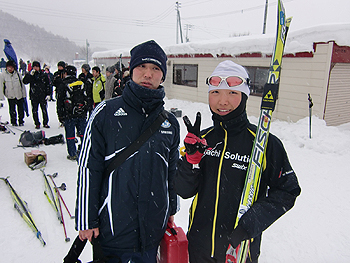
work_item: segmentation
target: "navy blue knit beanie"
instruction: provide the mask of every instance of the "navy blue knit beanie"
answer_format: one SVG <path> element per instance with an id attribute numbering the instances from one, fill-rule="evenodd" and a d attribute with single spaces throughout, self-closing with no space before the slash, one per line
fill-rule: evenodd
<path id="1" fill-rule="evenodd" d="M 138 45 L 133 48 L 130 52 L 131 56 L 130 65 L 130 73 L 137 66 L 141 64 L 148 63 L 152 63 L 159 67 L 162 70 L 163 74 L 163 80 L 165 79 L 167 71 L 166 60 L 167 62 L 167 57 L 164 51 L 154 40 L 150 40 L 150 41 L 145 42 Z"/>

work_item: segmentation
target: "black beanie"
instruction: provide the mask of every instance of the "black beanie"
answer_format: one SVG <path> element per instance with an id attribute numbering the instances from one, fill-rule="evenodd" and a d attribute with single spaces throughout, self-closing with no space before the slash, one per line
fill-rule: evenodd
<path id="1" fill-rule="evenodd" d="M 165 79 L 167 71 L 166 60 L 167 62 L 167 57 L 164 51 L 154 40 L 150 40 L 150 41 L 145 42 L 134 47 L 130 52 L 131 56 L 130 65 L 130 73 L 137 66 L 141 64 L 148 63 L 152 63 L 159 67 L 162 70 L 163 74 L 163 79 Z"/>
<path id="2" fill-rule="evenodd" d="M 17 70 L 17 67 L 15 61 L 11 60 L 10 60 L 6 62 L 6 67 L 12 67 Z"/>
<path id="3" fill-rule="evenodd" d="M 40 63 L 41 62 L 35 61 L 32 62 L 32 67 L 37 66 L 37 67 L 41 68 Z"/>
<path id="4" fill-rule="evenodd" d="M 71 76 L 76 76 L 76 74 L 77 70 L 75 66 L 69 65 L 65 67 L 64 72 Z"/>
<path id="5" fill-rule="evenodd" d="M 57 65 L 58 66 L 63 66 L 61 67 L 65 68 L 66 64 L 64 61 L 59 61 Z"/>

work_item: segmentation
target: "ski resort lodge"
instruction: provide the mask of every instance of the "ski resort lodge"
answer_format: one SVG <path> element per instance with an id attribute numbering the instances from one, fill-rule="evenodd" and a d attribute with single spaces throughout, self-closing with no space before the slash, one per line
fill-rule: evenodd
<path id="1" fill-rule="evenodd" d="M 309 108 L 308 93 L 313 100 L 312 114 L 326 121 L 327 125 L 339 125 L 350 121 L 350 24 L 336 24 L 334 25 L 324 25 L 297 31 L 290 29 L 287 39 L 282 66 L 278 98 L 273 117 L 282 120 L 295 122 L 309 115 Z M 166 79 L 164 84 L 166 95 L 169 99 L 176 99 L 207 103 L 208 89 L 205 80 L 220 62 L 228 59 L 245 66 L 250 76 L 250 86 L 251 94 L 248 102 L 247 111 L 249 116 L 258 116 L 259 112 L 263 87 L 266 81 L 275 39 L 275 35 L 261 35 L 257 36 L 247 36 L 207 41 L 189 43 L 163 47 L 168 57 L 168 69 Z M 130 59 L 129 49 L 125 50 L 114 50 L 94 53 L 93 57 L 96 65 L 104 67 L 115 64 L 122 54 L 122 63 L 127 66 Z"/>

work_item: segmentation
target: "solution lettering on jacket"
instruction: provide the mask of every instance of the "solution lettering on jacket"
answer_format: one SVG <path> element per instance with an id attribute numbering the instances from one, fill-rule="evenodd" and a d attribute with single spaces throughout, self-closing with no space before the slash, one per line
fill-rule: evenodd
<path id="1" fill-rule="evenodd" d="M 231 167 L 234 168 L 242 170 L 247 170 L 247 166 L 243 164 L 246 163 L 248 164 L 250 159 L 250 156 L 246 155 L 241 155 L 238 153 L 231 153 L 230 151 L 226 151 L 224 154 L 223 158 L 227 160 L 229 160 L 238 161 L 239 163 L 234 162 Z M 210 148 L 205 150 L 204 155 L 210 156 L 213 157 L 217 157 L 217 158 L 221 157 L 221 150 L 218 150 L 214 148 Z"/>

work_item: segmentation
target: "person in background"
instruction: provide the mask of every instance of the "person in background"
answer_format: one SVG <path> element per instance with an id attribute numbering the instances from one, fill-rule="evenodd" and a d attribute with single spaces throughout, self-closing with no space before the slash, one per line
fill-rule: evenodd
<path id="1" fill-rule="evenodd" d="M 112 98 L 113 93 L 114 89 L 114 84 L 116 80 L 113 73 L 114 73 L 114 67 L 112 66 L 110 66 L 106 68 L 106 83 L 105 88 L 106 90 L 105 94 L 105 98 L 106 100 Z"/>
<path id="2" fill-rule="evenodd" d="M 2 72 L 5 68 L 6 70 L 6 61 L 3 59 L 5 58 L 1 58 L 0 65 L 0 72 Z"/>
<path id="3" fill-rule="evenodd" d="M 100 67 L 96 66 L 92 68 L 93 81 L 92 92 L 94 104 L 94 107 L 96 107 L 99 103 L 105 99 L 105 84 L 106 80 L 104 76 L 101 73 Z"/>
<path id="4" fill-rule="evenodd" d="M 27 72 L 27 66 L 25 62 L 24 62 L 22 58 L 20 58 L 19 62 L 20 66 L 20 70 L 19 70 L 22 76 L 24 76 Z"/>
<path id="5" fill-rule="evenodd" d="M 124 69 L 124 65 L 122 63 L 120 67 L 120 61 L 118 61 L 114 66 L 114 74 L 115 81 L 114 86 L 113 97 L 117 97 L 122 95 L 122 81 L 123 73 L 122 69 Z"/>
<path id="6" fill-rule="evenodd" d="M 53 75 L 50 71 L 50 66 L 48 65 L 46 65 L 44 69 L 44 73 L 48 76 L 50 89 L 50 97 L 49 101 L 55 101 L 55 99 L 53 97 L 53 79 L 54 79 Z"/>
<path id="7" fill-rule="evenodd" d="M 0 99 L 3 99 L 4 94 L 8 100 L 10 118 L 12 126 L 24 126 L 24 109 L 23 107 L 24 103 L 24 99 L 26 96 L 26 91 L 25 87 L 22 82 L 20 75 L 18 74 L 16 65 L 14 61 L 11 60 L 6 63 L 6 70 L 0 74 L 0 86 L 1 84 L 0 93 Z M 18 118 L 18 124 L 17 121 L 17 116 Z M 17 106 L 17 111 L 15 110 Z"/>
<path id="8" fill-rule="evenodd" d="M 200 132 L 201 114 L 197 113 L 196 121 L 193 126 L 187 117 L 184 118 L 188 133 L 184 141 L 186 152 L 179 162 L 175 185 L 177 193 L 184 199 L 195 196 L 190 209 L 190 218 L 188 236 L 189 259 L 191 263 L 204 262 L 225 262 L 226 252 L 230 243 L 235 250 L 243 240 L 251 240 L 249 256 L 247 262 L 257 262 L 260 254 L 261 233 L 293 206 L 297 197 L 301 192 L 296 175 L 289 162 L 287 154 L 280 140 L 272 134 L 269 135 L 264 165 L 259 186 L 259 190 L 257 199 L 246 213 L 240 219 L 237 226 L 235 225 L 241 197 L 247 174 L 247 170 L 257 127 L 249 122 L 246 111 L 246 103 L 250 93 L 248 84 L 249 76 L 245 68 L 227 59 L 219 64 L 207 80 L 209 87 L 209 106 L 212 113 L 213 126 Z"/>
<path id="9" fill-rule="evenodd" d="M 91 241 L 93 235 L 99 238 L 104 255 L 109 258 L 108 263 L 122 262 L 155 263 L 159 243 L 164 235 L 166 226 L 168 221 L 173 222 L 173 217 L 177 209 L 177 197 L 173 187 L 173 181 L 176 171 L 176 166 L 179 156 L 178 148 L 180 132 L 178 122 L 175 116 L 170 114 L 156 132 L 132 155 L 110 174 L 104 175 L 106 169 L 115 155 L 139 137 L 158 117 L 164 111 L 164 87 L 160 84 L 164 81 L 166 74 L 166 54 L 158 44 L 153 40 L 135 46 L 131 51 L 131 64 L 130 68 L 132 80 L 127 83 L 123 95 L 117 98 L 103 101 L 95 108 L 89 120 L 84 137 L 81 152 L 78 159 L 78 177 L 76 209 L 76 229 L 81 240 L 87 239 Z"/>
<path id="10" fill-rule="evenodd" d="M 53 86 L 55 87 L 56 91 L 58 87 L 59 87 L 63 80 L 64 76 L 64 69 L 66 65 L 67 64 L 63 61 L 59 61 L 57 64 L 57 69 L 58 69 L 53 75 Z M 56 92 L 57 95 L 57 91 Z"/>
<path id="11" fill-rule="evenodd" d="M 79 74 L 78 79 L 84 82 L 85 87 L 86 86 L 88 85 L 91 89 L 92 91 L 93 76 L 90 72 L 90 68 L 89 64 L 83 64 L 81 67 L 82 72 Z"/>
<path id="12" fill-rule="evenodd" d="M 27 69 L 29 73 L 32 69 L 32 64 L 29 59 L 27 62 Z"/>
<path id="13" fill-rule="evenodd" d="M 57 113 L 59 121 L 64 124 L 66 136 L 68 156 L 67 157 L 68 160 L 76 160 L 78 156 L 78 152 L 75 143 L 75 131 L 76 129 L 81 141 L 83 137 L 86 125 L 87 113 L 91 110 L 93 102 L 92 103 L 91 95 L 85 87 L 84 83 L 76 78 L 77 69 L 73 66 L 69 65 L 64 68 L 64 78 L 61 84 L 57 89 Z"/>
<path id="14" fill-rule="evenodd" d="M 130 76 L 130 72 L 128 68 L 124 68 L 123 71 L 123 75 L 121 83 L 121 90 L 123 90 L 127 82 L 131 79 Z"/>
<path id="15" fill-rule="evenodd" d="M 49 80 L 47 76 L 41 70 L 40 64 L 37 60 L 32 62 L 33 69 L 27 73 L 23 79 L 23 84 L 30 84 L 30 89 L 29 93 L 32 106 L 32 110 L 33 118 L 35 125 L 35 129 L 40 129 L 40 123 L 38 114 L 38 110 L 39 104 L 41 109 L 43 118 L 43 128 L 51 128 L 48 124 L 49 120 L 47 109 L 47 102 L 50 98 L 50 91 Z"/>

